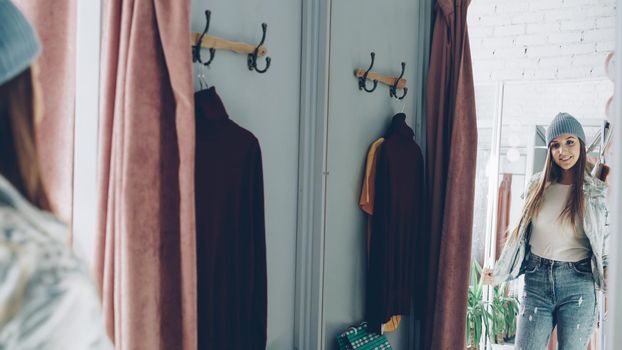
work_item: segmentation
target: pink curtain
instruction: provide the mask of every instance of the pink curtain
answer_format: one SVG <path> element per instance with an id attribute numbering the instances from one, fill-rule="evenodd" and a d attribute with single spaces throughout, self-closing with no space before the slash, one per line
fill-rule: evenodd
<path id="1" fill-rule="evenodd" d="M 73 174 L 74 108 L 75 92 L 76 14 L 76 0 L 57 1 L 16 0 L 15 2 L 35 27 L 42 43 L 42 53 L 38 61 L 40 69 L 39 79 L 42 85 L 44 109 L 43 119 L 37 127 L 37 140 L 44 181 L 49 197 L 53 212 L 66 223 L 70 223 L 72 214 Z"/>
<path id="2" fill-rule="evenodd" d="M 194 150 L 195 140 L 193 95 L 190 48 L 190 1 L 138 0 L 129 1 L 109 0 L 105 2 L 103 22 L 100 115 L 99 209 L 97 266 L 96 270 L 103 300 L 103 309 L 109 333 L 118 349 L 197 349 L 196 321 L 196 268 L 194 202 Z"/>
<path id="3" fill-rule="evenodd" d="M 425 317 L 423 321 L 423 349 L 465 349 L 466 310 L 470 268 L 477 143 L 477 131 L 472 70 L 466 19 L 469 0 L 438 0 L 432 42 L 426 101 L 428 187 L 429 191 L 430 246 L 427 270 L 429 274 Z"/>

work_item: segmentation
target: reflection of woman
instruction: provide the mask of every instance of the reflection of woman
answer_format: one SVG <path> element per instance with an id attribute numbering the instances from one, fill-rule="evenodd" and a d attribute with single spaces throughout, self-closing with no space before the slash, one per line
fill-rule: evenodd
<path id="1" fill-rule="evenodd" d="M 605 184 L 588 173 L 586 165 L 585 135 L 581 125 L 574 117 L 564 112 L 556 116 L 547 130 L 548 154 L 543 172 L 534 176 L 529 185 L 526 199 L 518 226 L 512 231 L 493 271 L 485 269 L 484 283 L 498 283 L 516 278 L 521 274 L 525 273 L 525 284 L 515 346 L 524 350 L 545 348 L 553 328 L 557 326 L 560 349 L 585 349 L 595 326 L 597 315 L 596 288 L 605 289 L 605 270 L 607 265 L 606 230 Z"/>
<path id="2" fill-rule="evenodd" d="M 35 144 L 34 129 L 41 112 L 39 93 L 35 66 L 31 67 L 40 50 L 38 41 L 33 30 L 19 11 L 7 0 L 0 0 L 0 280 L 0 349 L 112 349 L 104 329 L 97 295 L 85 266 L 70 250 L 65 244 L 67 233 L 65 226 L 47 212 L 48 202 L 42 182 Z"/>

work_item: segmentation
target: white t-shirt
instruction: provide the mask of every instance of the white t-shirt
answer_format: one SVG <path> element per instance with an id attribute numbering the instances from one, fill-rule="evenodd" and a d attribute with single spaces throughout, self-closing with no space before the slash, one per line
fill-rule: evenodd
<path id="1" fill-rule="evenodd" d="M 570 220 L 560 218 L 560 215 L 566 205 L 568 197 L 572 189 L 572 185 L 565 185 L 557 183 L 552 183 L 545 189 L 543 202 L 539 212 L 532 220 L 532 229 L 530 241 L 532 253 L 545 258 L 558 261 L 575 262 L 586 258 L 591 255 L 591 247 L 588 239 L 585 233 L 581 220 L 576 218 L 576 227 L 572 226 Z"/>

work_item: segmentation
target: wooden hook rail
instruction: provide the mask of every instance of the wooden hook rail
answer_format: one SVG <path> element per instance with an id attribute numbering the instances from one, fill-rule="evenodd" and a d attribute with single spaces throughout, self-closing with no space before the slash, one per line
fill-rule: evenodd
<path id="1" fill-rule="evenodd" d="M 222 49 L 230 50 L 239 54 L 252 54 L 255 50 L 256 46 L 242 42 L 232 41 L 211 35 L 205 34 L 202 39 L 201 43 L 201 47 L 207 48 Z M 193 32 L 190 37 L 190 43 L 193 47 L 202 33 Z M 264 46 L 260 46 L 257 56 L 265 56 L 267 53 L 267 48 Z"/>
<path id="2" fill-rule="evenodd" d="M 390 86 L 394 85 L 398 77 L 383 75 L 373 71 L 369 71 L 366 77 L 370 80 L 376 80 Z M 361 68 L 357 68 L 354 75 L 358 78 L 362 78 L 367 70 Z M 407 86 L 407 79 L 402 79 L 398 80 L 397 88 L 402 89 Z"/>

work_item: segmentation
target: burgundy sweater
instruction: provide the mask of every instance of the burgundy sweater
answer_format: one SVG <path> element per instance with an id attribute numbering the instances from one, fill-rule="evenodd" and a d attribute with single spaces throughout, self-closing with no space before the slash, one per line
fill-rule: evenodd
<path id="1" fill-rule="evenodd" d="M 385 323 L 394 315 L 410 315 L 413 299 L 422 300 L 422 262 L 418 260 L 422 255 L 424 235 L 423 227 L 424 191 L 423 164 L 422 152 L 413 139 L 413 131 L 405 122 L 405 115 L 401 113 L 394 116 L 390 127 L 385 136 L 385 140 L 377 154 L 374 209 L 371 219 L 371 232 L 366 294 L 366 318 L 372 330 L 379 331 L 381 323 Z M 421 305 L 415 306 L 416 315 Z"/>
<path id="2" fill-rule="evenodd" d="M 263 185 L 261 152 L 257 137 L 230 120 L 220 99 L 213 88 L 195 93 L 196 117 L 196 193 L 198 299 L 198 341 L 200 350 L 245 349 L 265 349 L 267 328 L 267 288 Z"/>

